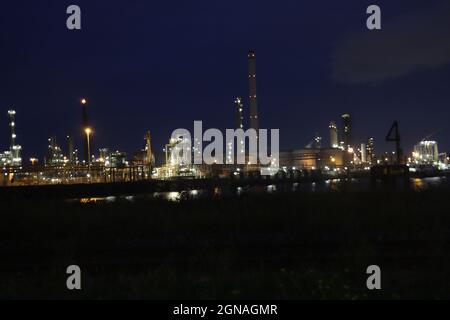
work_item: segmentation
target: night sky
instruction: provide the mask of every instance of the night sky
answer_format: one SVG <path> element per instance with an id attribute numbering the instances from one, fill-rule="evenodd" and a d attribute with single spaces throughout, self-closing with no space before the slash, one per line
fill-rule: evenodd
<path id="1" fill-rule="evenodd" d="M 235 118 L 233 101 L 236 96 L 243 96 L 248 107 L 247 53 L 250 48 L 256 50 L 260 128 L 280 128 L 280 144 L 282 149 L 304 147 L 318 131 L 328 145 L 328 122 L 334 119 L 341 130 L 340 114 L 349 112 L 353 118 L 354 142 L 363 142 L 370 136 L 375 137 L 377 153 L 395 148 L 383 140 L 393 120 L 399 120 L 403 150 L 409 154 L 414 143 L 436 130 L 441 130 L 432 138 L 438 140 L 441 152 L 450 151 L 449 109 L 450 105 L 450 6 L 446 0 L 364 1 L 323 1 L 252 1 L 242 0 L 212 1 L 23 1 L 3 1 L 0 10 L 0 150 L 7 149 L 9 142 L 7 111 L 11 106 L 16 109 L 18 142 L 23 146 L 25 159 L 33 155 L 42 158 L 46 151 L 48 137 L 55 135 L 65 150 L 65 134 L 73 134 L 81 152 L 81 112 L 79 101 L 82 96 L 88 98 L 90 119 L 95 132 L 93 140 L 96 148 L 105 147 L 132 152 L 142 147 L 145 130 L 150 130 L 154 138 L 154 148 L 160 150 L 175 128 L 192 128 L 194 120 L 203 120 L 205 128 L 232 128 Z M 382 8 L 382 31 L 369 31 L 366 27 L 366 7 L 376 3 Z M 82 31 L 69 31 L 66 27 L 66 7 L 71 4 L 80 5 L 82 12 Z"/>

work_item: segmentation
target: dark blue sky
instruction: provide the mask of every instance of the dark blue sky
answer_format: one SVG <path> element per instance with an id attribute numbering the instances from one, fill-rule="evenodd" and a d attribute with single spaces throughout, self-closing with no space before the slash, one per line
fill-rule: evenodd
<path id="1" fill-rule="evenodd" d="M 328 143 L 328 121 L 336 120 L 341 128 L 339 116 L 347 111 L 353 115 L 354 141 L 361 142 L 369 136 L 375 137 L 378 151 L 391 149 L 390 145 L 382 141 L 392 121 L 398 118 L 405 152 L 410 152 L 413 144 L 438 128 L 442 130 L 433 138 L 439 141 L 441 151 L 450 151 L 449 107 L 450 103 L 450 8 L 445 1 L 323 1 L 252 1 L 242 0 L 212 1 L 18 1 L 3 2 L 0 11 L 0 149 L 6 149 L 8 144 L 7 111 L 12 105 L 17 111 L 17 134 L 25 156 L 44 156 L 48 136 L 55 135 L 64 147 L 64 136 L 69 132 L 81 143 L 81 114 L 79 98 L 88 97 L 90 118 L 95 131 L 94 139 L 96 148 L 104 146 L 131 152 L 141 147 L 145 130 L 151 130 L 156 149 L 161 149 L 173 130 L 179 127 L 191 128 L 194 120 L 204 120 L 204 127 L 228 128 L 233 126 L 235 96 L 248 96 L 247 69 L 247 49 L 256 49 L 260 127 L 280 129 L 281 148 L 304 147 L 318 131 Z M 382 10 L 383 30 L 372 32 L 365 28 L 366 9 L 369 4 L 378 4 Z M 71 4 L 80 5 L 82 12 L 82 31 L 66 30 L 66 7 Z"/>

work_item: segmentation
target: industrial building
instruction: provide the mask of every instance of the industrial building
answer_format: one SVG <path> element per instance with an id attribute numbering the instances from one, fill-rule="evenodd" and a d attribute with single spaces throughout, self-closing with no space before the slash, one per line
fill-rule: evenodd
<path id="1" fill-rule="evenodd" d="M 336 148 L 322 148 L 318 149 L 314 148 L 304 148 L 302 149 L 295 149 L 283 151 L 280 151 L 280 155 L 279 164 L 281 168 L 285 167 L 289 169 L 300 170 L 341 170 L 344 166 L 344 151 Z"/>
<path id="2" fill-rule="evenodd" d="M 438 142 L 434 141 L 422 141 L 415 145 L 414 147 L 413 158 L 416 164 L 435 164 L 439 162 Z"/>
<path id="3" fill-rule="evenodd" d="M 48 166 L 56 166 L 61 165 L 67 162 L 68 161 L 66 157 L 64 157 L 62 150 L 59 145 L 58 145 L 55 137 L 52 137 L 48 139 L 48 146 L 47 155 L 45 158 L 45 164 Z"/>
<path id="4" fill-rule="evenodd" d="M 337 148 L 339 147 L 338 140 L 338 132 L 336 123 L 333 121 L 331 121 L 329 126 L 330 134 L 330 148 Z"/>
<path id="5" fill-rule="evenodd" d="M 8 112 L 10 132 L 10 145 L 9 150 L 0 153 L 0 163 L 2 167 L 20 167 L 22 164 L 22 160 L 21 155 L 22 147 L 16 143 L 17 136 L 15 131 L 16 125 L 15 120 L 16 110 L 9 110 Z"/>

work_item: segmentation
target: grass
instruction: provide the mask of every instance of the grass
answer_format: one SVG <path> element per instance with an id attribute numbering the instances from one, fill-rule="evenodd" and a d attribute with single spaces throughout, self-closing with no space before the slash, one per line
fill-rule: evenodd
<path id="1" fill-rule="evenodd" d="M 449 266 L 450 212 L 449 190 L 442 189 L 417 192 L 347 192 L 246 195 L 230 198 L 189 200 L 176 203 L 156 200 L 119 201 L 114 203 L 90 204 L 70 203 L 63 201 L 10 199 L 3 201 L 0 228 L 0 298 L 87 298 L 212 299 L 221 298 L 244 299 L 297 299 L 450 298 Z M 67 291 L 65 268 L 72 263 L 82 268 L 82 291 L 75 292 Z M 372 264 L 380 265 L 382 272 L 382 290 L 374 292 L 366 289 L 366 267 Z"/>

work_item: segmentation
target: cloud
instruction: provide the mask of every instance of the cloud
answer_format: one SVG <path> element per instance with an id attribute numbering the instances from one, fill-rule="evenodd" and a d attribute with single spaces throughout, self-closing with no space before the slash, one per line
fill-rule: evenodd
<path id="1" fill-rule="evenodd" d="M 347 35 L 337 47 L 333 54 L 333 67 L 332 78 L 337 82 L 350 84 L 365 83 L 378 83 L 388 79 L 400 78 L 421 70 L 439 67 L 450 63 L 450 4 L 437 6 L 422 12 L 406 14 L 386 23 L 382 20 L 382 30 L 370 31 L 366 29 L 361 32 Z M 383 7 L 382 14 L 383 19 Z"/>

